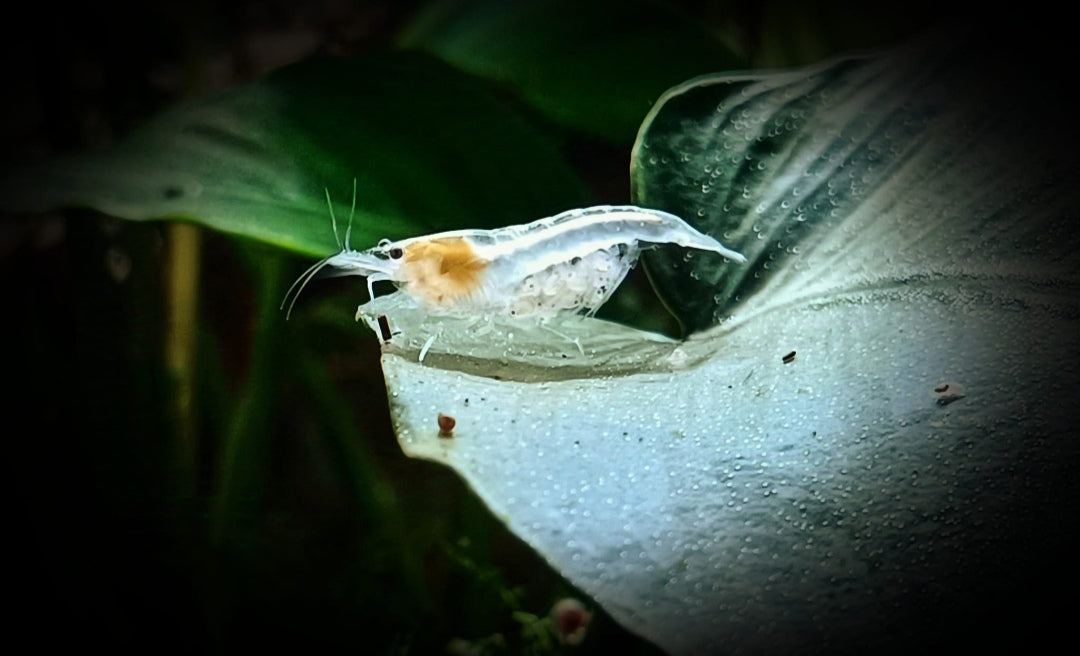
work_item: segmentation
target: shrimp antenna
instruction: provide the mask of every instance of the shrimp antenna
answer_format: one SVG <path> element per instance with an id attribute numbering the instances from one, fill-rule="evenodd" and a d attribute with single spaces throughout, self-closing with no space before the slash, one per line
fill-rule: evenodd
<path id="1" fill-rule="evenodd" d="M 324 187 L 328 207 L 332 222 L 332 226 L 335 237 L 335 241 L 339 248 L 342 248 L 342 243 L 338 233 L 333 207 L 328 188 Z"/>
<path id="2" fill-rule="evenodd" d="M 290 287 L 282 301 L 279 310 L 285 309 L 286 302 L 288 302 L 288 310 L 286 316 L 286 321 L 290 318 L 292 309 L 301 293 L 306 286 L 330 261 L 332 257 L 327 257 L 311 266 L 300 275 L 297 279 Z M 293 299 L 289 301 L 290 295 Z M 294 295 L 293 293 L 294 288 L 296 290 Z"/>
<path id="3" fill-rule="evenodd" d="M 292 309 L 306 285 L 324 268 L 328 265 L 334 256 L 329 256 L 311 266 L 303 272 L 291 286 L 286 293 L 278 310 L 284 310 L 287 302 L 288 306 L 286 319 L 290 319 Z M 339 248 L 345 251 L 349 250 L 352 223 L 355 211 L 357 191 L 357 180 L 354 176 L 353 184 L 352 205 L 350 211 L 349 220 L 344 242 L 342 242 L 338 231 L 332 203 L 328 188 L 324 187 L 325 194 L 332 223 L 335 240 Z"/>
<path id="4" fill-rule="evenodd" d="M 355 211 L 357 192 L 357 180 L 355 176 L 353 180 L 352 198 L 352 202 L 346 234 L 345 238 L 344 247 L 346 251 L 350 249 L 350 242 L 351 228 Z"/>

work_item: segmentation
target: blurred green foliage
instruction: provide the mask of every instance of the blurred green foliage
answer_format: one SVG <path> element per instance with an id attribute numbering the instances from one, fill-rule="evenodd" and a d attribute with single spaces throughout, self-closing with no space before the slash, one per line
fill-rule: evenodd
<path id="1" fill-rule="evenodd" d="M 282 251 L 314 253 L 335 249 L 321 191 L 329 186 L 341 217 L 352 177 L 361 182 L 355 245 L 377 236 L 531 220 L 569 206 L 629 201 L 628 163 L 635 127 L 663 88 L 719 68 L 794 64 L 852 46 L 883 45 L 918 27 L 866 16 L 857 30 L 837 29 L 828 18 L 798 20 L 797 53 L 784 47 L 794 19 L 772 2 L 476 3 L 165 3 L 152 8 L 111 4 L 55 9 L 4 26 L 9 100 L 5 108 L 3 271 L 13 303 L 7 314 L 17 417 L 6 437 L 16 525 L 18 620 L 43 645 L 78 639 L 124 650 L 249 650 L 261 645 L 370 653 L 440 653 L 456 637 L 482 653 L 561 652 L 520 617 L 543 618 L 554 601 L 576 591 L 492 516 L 451 471 L 401 456 L 389 423 L 376 342 L 352 321 L 362 285 L 337 279 L 308 290 L 289 323 L 277 309 L 289 281 L 308 264 Z M 125 222 L 73 205 L 132 219 L 181 219 L 207 225 L 194 254 L 202 263 L 196 314 L 170 325 L 167 260 L 174 243 L 165 223 Z M 675 330 L 639 274 L 611 303 L 607 313 L 652 329 Z M 656 650 L 597 611 L 579 653 L 651 653 Z M 193 331 L 192 371 L 169 370 L 162 353 L 174 330 Z M 74 164 L 35 168 L 48 154 L 79 152 Z M 193 403 L 179 408 L 172 400 L 184 383 L 194 390 Z M 194 445 L 179 445 L 184 426 L 194 426 Z M 200 180 L 201 195 L 188 195 L 190 179 Z M 402 51 L 398 43 L 442 57 Z"/>

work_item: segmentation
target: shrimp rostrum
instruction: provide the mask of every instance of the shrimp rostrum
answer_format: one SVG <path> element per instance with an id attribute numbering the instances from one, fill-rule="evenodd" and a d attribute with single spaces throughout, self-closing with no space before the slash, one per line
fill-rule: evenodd
<path id="1" fill-rule="evenodd" d="M 432 314 L 467 316 L 498 315 L 548 317 L 563 313 L 579 312 L 591 314 L 604 304 L 634 265 L 643 249 L 671 243 L 687 248 L 713 252 L 736 262 L 746 262 L 744 257 L 670 213 L 632 206 L 601 206 L 569 211 L 527 224 L 489 230 L 471 229 L 451 231 L 396 241 L 383 240 L 370 250 L 356 251 L 349 248 L 347 238 L 342 251 L 314 265 L 292 285 L 297 294 L 316 275 L 365 275 L 370 299 L 374 297 L 374 282 L 391 281 Z"/>

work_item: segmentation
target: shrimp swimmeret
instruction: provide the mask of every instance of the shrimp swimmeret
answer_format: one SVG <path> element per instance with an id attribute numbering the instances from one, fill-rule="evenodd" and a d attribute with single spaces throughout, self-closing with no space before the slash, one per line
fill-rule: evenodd
<path id="1" fill-rule="evenodd" d="M 508 315 L 518 317 L 549 317 L 560 313 L 581 312 L 591 315 L 604 303 L 635 264 L 642 250 L 665 243 L 714 252 L 736 262 L 746 262 L 744 257 L 670 213 L 633 206 L 598 206 L 572 210 L 527 224 L 489 230 L 473 229 L 457 230 L 395 241 L 383 240 L 371 249 L 359 252 L 348 247 L 348 233 L 341 251 L 311 266 L 290 288 L 285 300 L 296 290 L 289 309 L 308 282 L 319 274 L 366 276 L 369 296 L 373 300 L 375 281 L 392 281 L 432 314 L 463 316 Z"/>
<path id="2" fill-rule="evenodd" d="M 573 210 L 526 224 L 488 230 L 473 229 L 457 230 L 395 241 L 383 240 L 369 250 L 355 251 L 348 246 L 348 233 L 341 251 L 315 264 L 294 283 L 285 297 L 294 294 L 289 309 L 308 282 L 318 275 L 365 275 L 370 299 L 374 297 L 374 282 L 392 281 L 431 314 L 466 316 L 550 317 L 557 314 L 583 312 L 590 315 L 605 303 L 636 262 L 642 250 L 665 243 L 714 252 L 737 262 L 746 262 L 743 256 L 693 228 L 675 215 L 663 211 L 632 206 L 599 206 Z"/>

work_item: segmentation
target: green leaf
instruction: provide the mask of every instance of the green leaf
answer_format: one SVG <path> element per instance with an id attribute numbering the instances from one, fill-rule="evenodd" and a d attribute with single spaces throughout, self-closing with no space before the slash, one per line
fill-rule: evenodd
<path id="1" fill-rule="evenodd" d="M 650 276 L 668 306 L 689 331 L 702 330 L 739 312 L 742 303 L 777 305 L 812 292 L 792 285 L 794 279 L 820 292 L 841 287 L 860 275 L 893 279 L 928 274 L 925 262 L 910 251 L 924 224 L 897 224 L 892 233 L 898 242 L 855 253 L 843 242 L 863 214 L 879 203 L 913 203 L 895 190 L 901 186 L 934 182 L 926 176 L 946 153 L 927 147 L 959 129 L 956 107 L 937 76 L 953 62 L 938 61 L 928 54 L 907 54 L 850 58 L 804 69 L 760 75 L 717 74 L 693 79 L 666 92 L 643 125 L 633 153 L 631 172 L 634 203 L 675 213 L 751 259 L 748 265 L 727 264 L 720 258 L 665 247 L 644 257 Z M 825 249 L 832 251 L 836 261 L 810 279 L 800 275 L 816 252 Z M 932 228 L 943 235 L 955 226 L 942 222 Z M 880 224 L 891 213 L 877 219 L 874 231 L 886 231 Z M 882 272 L 882 261 L 895 265 Z"/>
<path id="2" fill-rule="evenodd" d="M 352 245 L 359 247 L 383 237 L 402 237 L 436 229 L 465 226 L 483 227 L 528 220 L 587 203 L 583 184 L 562 158 L 555 143 L 512 112 L 481 83 L 422 53 L 392 53 L 345 60 L 318 59 L 301 63 L 215 97 L 179 106 L 155 117 L 107 152 L 74 157 L 16 173 L 0 181 L 0 202 L 11 211 L 39 211 L 68 206 L 86 206 L 126 219 L 184 219 L 295 251 L 321 255 L 336 249 L 323 188 L 330 188 L 342 237 L 349 214 L 353 178 L 359 182 Z"/>
<path id="3" fill-rule="evenodd" d="M 668 95 L 651 119 L 634 169 L 639 201 L 683 214 L 752 258 L 749 266 L 661 255 L 652 267 L 693 326 L 703 328 L 719 314 L 730 318 L 680 342 L 578 316 L 542 325 L 496 318 L 480 332 L 471 321 L 426 316 L 399 293 L 361 308 L 371 327 L 385 314 L 393 332 L 382 357 L 396 433 L 407 454 L 444 463 L 459 472 L 507 525 L 621 622 L 673 654 L 886 651 L 971 639 L 989 615 L 1017 621 L 992 633 L 1030 637 L 1056 602 L 1030 594 L 1031 581 L 1063 565 L 1042 555 L 1072 553 L 1072 539 L 1061 518 L 1075 515 L 1075 391 L 1080 383 L 1080 238 L 1075 228 L 1078 158 L 1070 144 L 1072 113 L 988 48 L 945 38 L 895 52 L 795 71 L 702 79 Z M 455 417 L 452 435 L 439 435 L 438 413 Z"/>
<path id="4" fill-rule="evenodd" d="M 742 62 L 732 50 L 689 17 L 665 4 L 640 0 L 587 2 L 557 0 L 511 3 L 493 0 L 475 0 L 467 2 L 442 2 L 425 9 L 403 33 L 400 44 L 429 51 L 466 71 L 512 84 L 529 103 L 556 122 L 621 143 L 630 143 L 645 113 L 663 90 L 695 74 L 740 67 Z"/>

